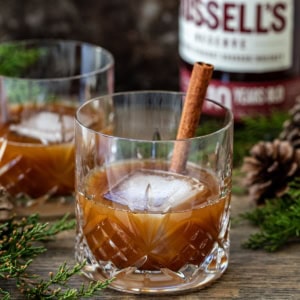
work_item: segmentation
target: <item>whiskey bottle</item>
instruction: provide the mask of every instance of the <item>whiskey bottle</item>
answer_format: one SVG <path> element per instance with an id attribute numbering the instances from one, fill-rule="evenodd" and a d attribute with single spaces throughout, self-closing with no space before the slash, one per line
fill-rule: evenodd
<path id="1" fill-rule="evenodd" d="M 195 61 L 204 61 L 215 65 L 214 75 L 207 92 L 207 97 L 217 101 L 232 109 L 237 122 L 244 117 L 262 114 L 266 115 L 276 110 L 287 110 L 295 103 L 296 99 L 300 99 L 300 0 L 180 0 L 179 23 L 180 88 L 182 91 L 186 91 L 190 76 L 192 67 Z M 207 105 L 203 108 L 210 113 L 214 113 L 211 108 Z"/>

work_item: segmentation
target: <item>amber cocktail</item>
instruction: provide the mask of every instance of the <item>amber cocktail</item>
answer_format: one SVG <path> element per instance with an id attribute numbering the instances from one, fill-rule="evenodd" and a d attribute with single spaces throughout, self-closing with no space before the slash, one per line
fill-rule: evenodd
<path id="1" fill-rule="evenodd" d="M 75 112 L 80 103 L 93 96 L 109 93 L 113 91 L 113 70 L 114 64 L 112 55 L 103 48 L 90 44 L 63 40 L 31 40 L 27 41 L 17 41 L 0 44 L 0 60 L 6 64 L 0 64 L 0 184 L 10 193 L 17 214 L 24 215 L 37 212 L 46 216 L 56 216 L 69 212 L 73 212 L 73 203 L 75 173 L 74 166 L 74 120 Z"/>
<path id="2" fill-rule="evenodd" d="M 10 121 L 0 125 L 0 147 L 2 154 L 0 165 L 2 172 L 0 172 L 0 182 L 12 196 L 16 197 L 25 195 L 34 199 L 47 195 L 58 195 L 62 196 L 72 194 L 74 190 L 74 147 L 73 143 L 74 133 L 74 117 L 76 108 L 71 106 L 65 106 L 61 104 L 51 105 L 35 106 L 29 105 L 13 107 L 10 111 Z M 22 119 L 22 115 L 26 115 L 26 119 Z"/>
<path id="3" fill-rule="evenodd" d="M 76 194 L 77 232 L 76 255 L 78 261 L 88 260 L 84 273 L 93 280 L 115 278 L 111 285 L 115 289 L 136 293 L 151 293 L 176 292 L 202 287 L 221 276 L 228 266 L 229 244 L 229 212 L 231 189 L 232 119 L 227 109 L 211 101 L 219 110 L 218 117 L 203 116 L 197 137 L 187 140 L 175 141 L 184 95 L 179 93 L 149 92 L 137 92 L 112 95 L 93 100 L 85 104 L 77 111 L 76 122 Z M 185 169 L 178 174 L 169 169 L 175 143 L 188 143 L 188 154 Z M 100 116 L 98 122 L 94 120 L 93 124 L 87 124 L 88 114 Z"/>

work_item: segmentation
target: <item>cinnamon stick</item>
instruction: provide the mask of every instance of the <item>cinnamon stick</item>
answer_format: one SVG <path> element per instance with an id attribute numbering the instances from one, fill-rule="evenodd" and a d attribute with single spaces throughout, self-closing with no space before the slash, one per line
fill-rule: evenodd
<path id="1" fill-rule="evenodd" d="M 178 131 L 177 133 L 176 140 L 181 140 L 191 138 L 195 136 L 196 130 L 199 123 L 200 118 L 202 110 L 202 106 L 204 101 L 208 85 L 212 75 L 214 69 L 213 65 L 202 62 L 198 62 L 194 64 L 185 100 L 181 118 Z M 187 141 L 177 141 L 175 145 L 170 167 L 170 171 L 178 173 L 184 172 L 189 148 Z"/>

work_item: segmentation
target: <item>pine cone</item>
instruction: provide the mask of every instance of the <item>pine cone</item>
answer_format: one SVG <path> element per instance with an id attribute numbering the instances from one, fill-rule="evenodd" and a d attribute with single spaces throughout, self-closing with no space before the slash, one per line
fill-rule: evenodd
<path id="1" fill-rule="evenodd" d="M 283 123 L 283 130 L 279 136 L 280 139 L 289 141 L 293 146 L 295 148 L 300 149 L 300 100 L 299 100 L 290 111 L 291 118 Z"/>
<path id="2" fill-rule="evenodd" d="M 279 197 L 287 190 L 289 181 L 300 174 L 300 150 L 295 149 L 290 142 L 286 141 L 275 140 L 272 142 L 264 142 L 262 141 L 253 146 L 250 152 L 250 157 L 245 157 L 242 170 L 246 172 L 245 184 L 248 188 L 251 199 L 258 205 L 264 204 L 266 199 L 275 197 L 275 196 Z"/>

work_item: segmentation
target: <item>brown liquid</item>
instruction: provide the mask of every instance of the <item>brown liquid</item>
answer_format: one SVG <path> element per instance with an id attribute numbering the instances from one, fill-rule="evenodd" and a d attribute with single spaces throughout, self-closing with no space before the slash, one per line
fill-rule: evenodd
<path id="1" fill-rule="evenodd" d="M 87 178 L 85 185 L 85 196 L 78 193 L 77 199 L 81 211 L 77 213 L 82 217 L 82 230 L 90 250 L 97 260 L 110 261 L 119 269 L 132 266 L 140 270 L 149 270 L 153 271 L 165 268 L 176 271 L 187 264 L 200 265 L 212 250 L 215 243 L 222 245 L 228 234 L 228 228 L 221 234 L 223 221 L 228 212 L 229 200 L 230 196 L 218 200 L 219 188 L 215 178 L 207 171 L 194 168 L 189 168 L 189 175 L 198 178 L 205 186 L 204 190 L 184 203 L 172 208 L 165 213 L 146 212 L 142 211 L 130 212 L 126 206 L 107 200 L 102 196 L 108 192 L 108 183 L 107 174 L 102 171 L 93 171 Z M 144 162 L 118 165 L 108 170 L 116 175 L 116 182 L 122 178 L 128 173 L 140 168 L 147 169 L 166 170 L 166 165 L 162 163 Z M 213 201 L 208 205 L 207 200 Z"/>
<path id="2" fill-rule="evenodd" d="M 24 195 L 34 198 L 46 195 L 67 195 L 72 193 L 74 189 L 74 147 L 73 142 L 51 143 L 44 145 L 37 138 L 23 136 L 9 130 L 10 124 L 17 124 L 21 121 L 21 116 L 26 110 L 26 114 L 32 114 L 45 111 L 74 117 L 75 112 L 75 108 L 56 104 L 41 107 L 33 106 L 16 106 L 10 112 L 10 121 L 0 125 L 0 148 L 3 153 L 0 162 L 0 184 L 4 186 L 10 194 L 15 196 Z"/>

